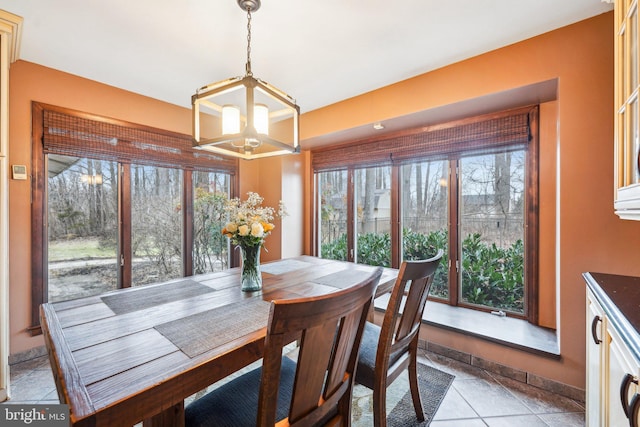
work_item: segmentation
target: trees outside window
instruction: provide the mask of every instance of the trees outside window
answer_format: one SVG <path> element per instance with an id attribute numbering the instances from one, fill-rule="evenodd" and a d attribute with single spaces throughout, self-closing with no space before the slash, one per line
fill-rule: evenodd
<path id="1" fill-rule="evenodd" d="M 466 157 L 460 160 L 459 178 L 460 186 L 460 224 L 461 248 L 460 283 L 462 303 L 484 306 L 494 309 L 524 314 L 525 292 L 524 285 L 524 227 L 525 151 L 515 151 L 481 156 Z"/>
<path id="2" fill-rule="evenodd" d="M 133 164 L 131 168 L 131 219 L 132 227 L 131 240 L 132 262 L 132 285 L 135 286 L 177 278 L 183 276 L 182 265 L 182 242 L 183 238 L 181 202 L 183 189 L 182 171 L 178 169 L 139 165 Z"/>
<path id="3" fill-rule="evenodd" d="M 220 233 L 227 220 L 224 208 L 230 194 L 231 183 L 229 174 L 201 171 L 193 171 L 193 178 L 193 238 L 194 242 L 193 249 L 193 268 L 194 274 L 200 274 L 218 271 L 229 268 L 229 239 Z"/>
<path id="4" fill-rule="evenodd" d="M 411 163 L 402 166 L 401 182 L 402 250 L 402 260 L 414 260 L 425 259 L 436 253 L 438 249 L 442 249 L 445 253 L 440 265 L 448 265 L 448 199 L 449 184 L 448 180 L 449 162 L 445 160 L 433 160 L 435 161 Z M 431 297 L 448 300 L 449 294 L 448 272 L 446 268 L 439 268 L 434 279 L 430 292 Z"/>
<path id="5" fill-rule="evenodd" d="M 348 178 L 346 169 L 341 171 L 330 171 L 318 173 L 316 177 L 318 190 L 317 194 L 319 210 L 318 213 L 318 234 L 320 242 L 320 257 L 345 261 L 348 260 L 347 251 L 347 231 L 348 203 L 347 196 Z"/>
<path id="6" fill-rule="evenodd" d="M 48 167 L 48 251 L 48 298 L 51 302 L 93 295 L 117 289 L 117 271 L 118 165 L 114 162 L 49 154 L 47 163 Z"/>
<path id="7" fill-rule="evenodd" d="M 355 191 L 354 198 L 356 202 L 356 219 L 355 262 L 372 265 L 391 266 L 390 238 L 391 222 L 391 166 L 382 166 L 355 170 Z"/>
<path id="8" fill-rule="evenodd" d="M 94 295 L 129 285 L 119 280 L 119 270 L 122 266 L 120 254 L 124 249 L 119 238 L 118 219 L 120 215 L 119 192 L 121 187 L 119 181 L 121 166 L 116 162 L 51 154 L 47 158 L 48 171 L 47 190 L 48 223 L 47 243 L 48 301 L 52 302 Z M 131 285 L 135 286 L 182 277 L 184 273 L 184 213 L 182 205 L 184 186 L 182 170 L 144 165 L 130 165 L 130 185 L 131 201 L 122 205 L 130 206 L 131 230 Z M 229 268 L 228 242 L 220 232 L 225 222 L 224 204 L 228 197 L 231 185 L 229 173 L 193 171 L 193 248 L 192 255 L 193 274 L 213 272 Z"/>

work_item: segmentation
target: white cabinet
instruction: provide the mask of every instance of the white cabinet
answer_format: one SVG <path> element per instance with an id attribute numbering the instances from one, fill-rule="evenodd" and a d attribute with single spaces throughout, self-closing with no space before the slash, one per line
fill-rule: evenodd
<path id="1" fill-rule="evenodd" d="M 604 329 L 603 327 L 604 317 L 602 309 L 593 296 L 588 295 L 587 300 L 587 321 L 588 325 L 587 336 L 587 345 L 586 364 L 587 368 L 586 381 L 586 422 L 587 426 L 599 426 L 603 425 L 604 414 L 600 407 L 600 403 L 604 400 L 604 386 L 602 367 L 605 361 L 604 346 L 602 339 L 604 336 Z"/>
<path id="2" fill-rule="evenodd" d="M 640 337 L 637 326 L 638 312 L 637 308 L 640 303 L 640 278 L 635 278 L 595 273 L 585 273 L 584 277 L 588 284 L 587 295 L 586 325 L 587 341 L 586 368 L 586 425 L 592 427 L 605 427 L 640 426 L 640 388 L 638 384 L 640 376 Z M 626 315 L 631 309 L 631 320 Z"/>
<path id="3" fill-rule="evenodd" d="M 640 402 L 640 390 L 638 386 L 638 380 L 640 373 L 640 362 L 634 359 L 625 345 L 621 337 L 620 338 L 614 328 L 607 328 L 608 356 L 607 370 L 605 374 L 608 412 L 606 417 L 608 422 L 603 425 L 614 426 L 622 426 L 627 425 L 640 426 L 640 415 L 636 404 L 636 408 L 632 408 L 632 403 Z M 634 420 L 634 424 L 630 423 L 629 417 Z"/>

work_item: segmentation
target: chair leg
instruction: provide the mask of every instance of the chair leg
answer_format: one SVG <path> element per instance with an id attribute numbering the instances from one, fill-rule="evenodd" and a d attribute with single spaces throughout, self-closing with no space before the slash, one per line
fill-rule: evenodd
<path id="1" fill-rule="evenodd" d="M 351 427 L 351 421 L 352 405 L 353 393 L 351 392 L 344 395 L 338 404 L 338 413 L 335 418 L 336 420 L 333 424 L 331 423 L 326 424 L 326 427 L 330 427 L 334 426 L 339 427 Z"/>
<path id="2" fill-rule="evenodd" d="M 374 427 L 386 427 L 386 382 L 379 382 L 374 385 L 373 396 L 373 407 L 374 423 Z"/>
<path id="3" fill-rule="evenodd" d="M 413 404 L 417 419 L 421 422 L 425 420 L 418 384 L 417 365 L 417 360 L 416 351 L 410 351 L 410 362 L 408 367 L 409 381 L 410 388 Z"/>

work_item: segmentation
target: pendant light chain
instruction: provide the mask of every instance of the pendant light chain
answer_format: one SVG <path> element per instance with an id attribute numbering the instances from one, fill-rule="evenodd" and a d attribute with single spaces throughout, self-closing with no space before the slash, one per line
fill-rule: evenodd
<path id="1" fill-rule="evenodd" d="M 247 54 L 246 71 L 246 75 L 248 76 L 252 76 L 251 63 L 250 55 L 251 51 L 251 8 L 247 6 Z"/>

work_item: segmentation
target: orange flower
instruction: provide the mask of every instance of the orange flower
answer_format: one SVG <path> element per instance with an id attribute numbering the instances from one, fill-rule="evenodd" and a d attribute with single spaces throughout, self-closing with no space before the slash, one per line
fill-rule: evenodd
<path id="1" fill-rule="evenodd" d="M 261 222 L 262 225 L 265 233 L 267 233 L 274 229 L 275 227 L 275 225 L 270 223 L 265 222 Z"/>

